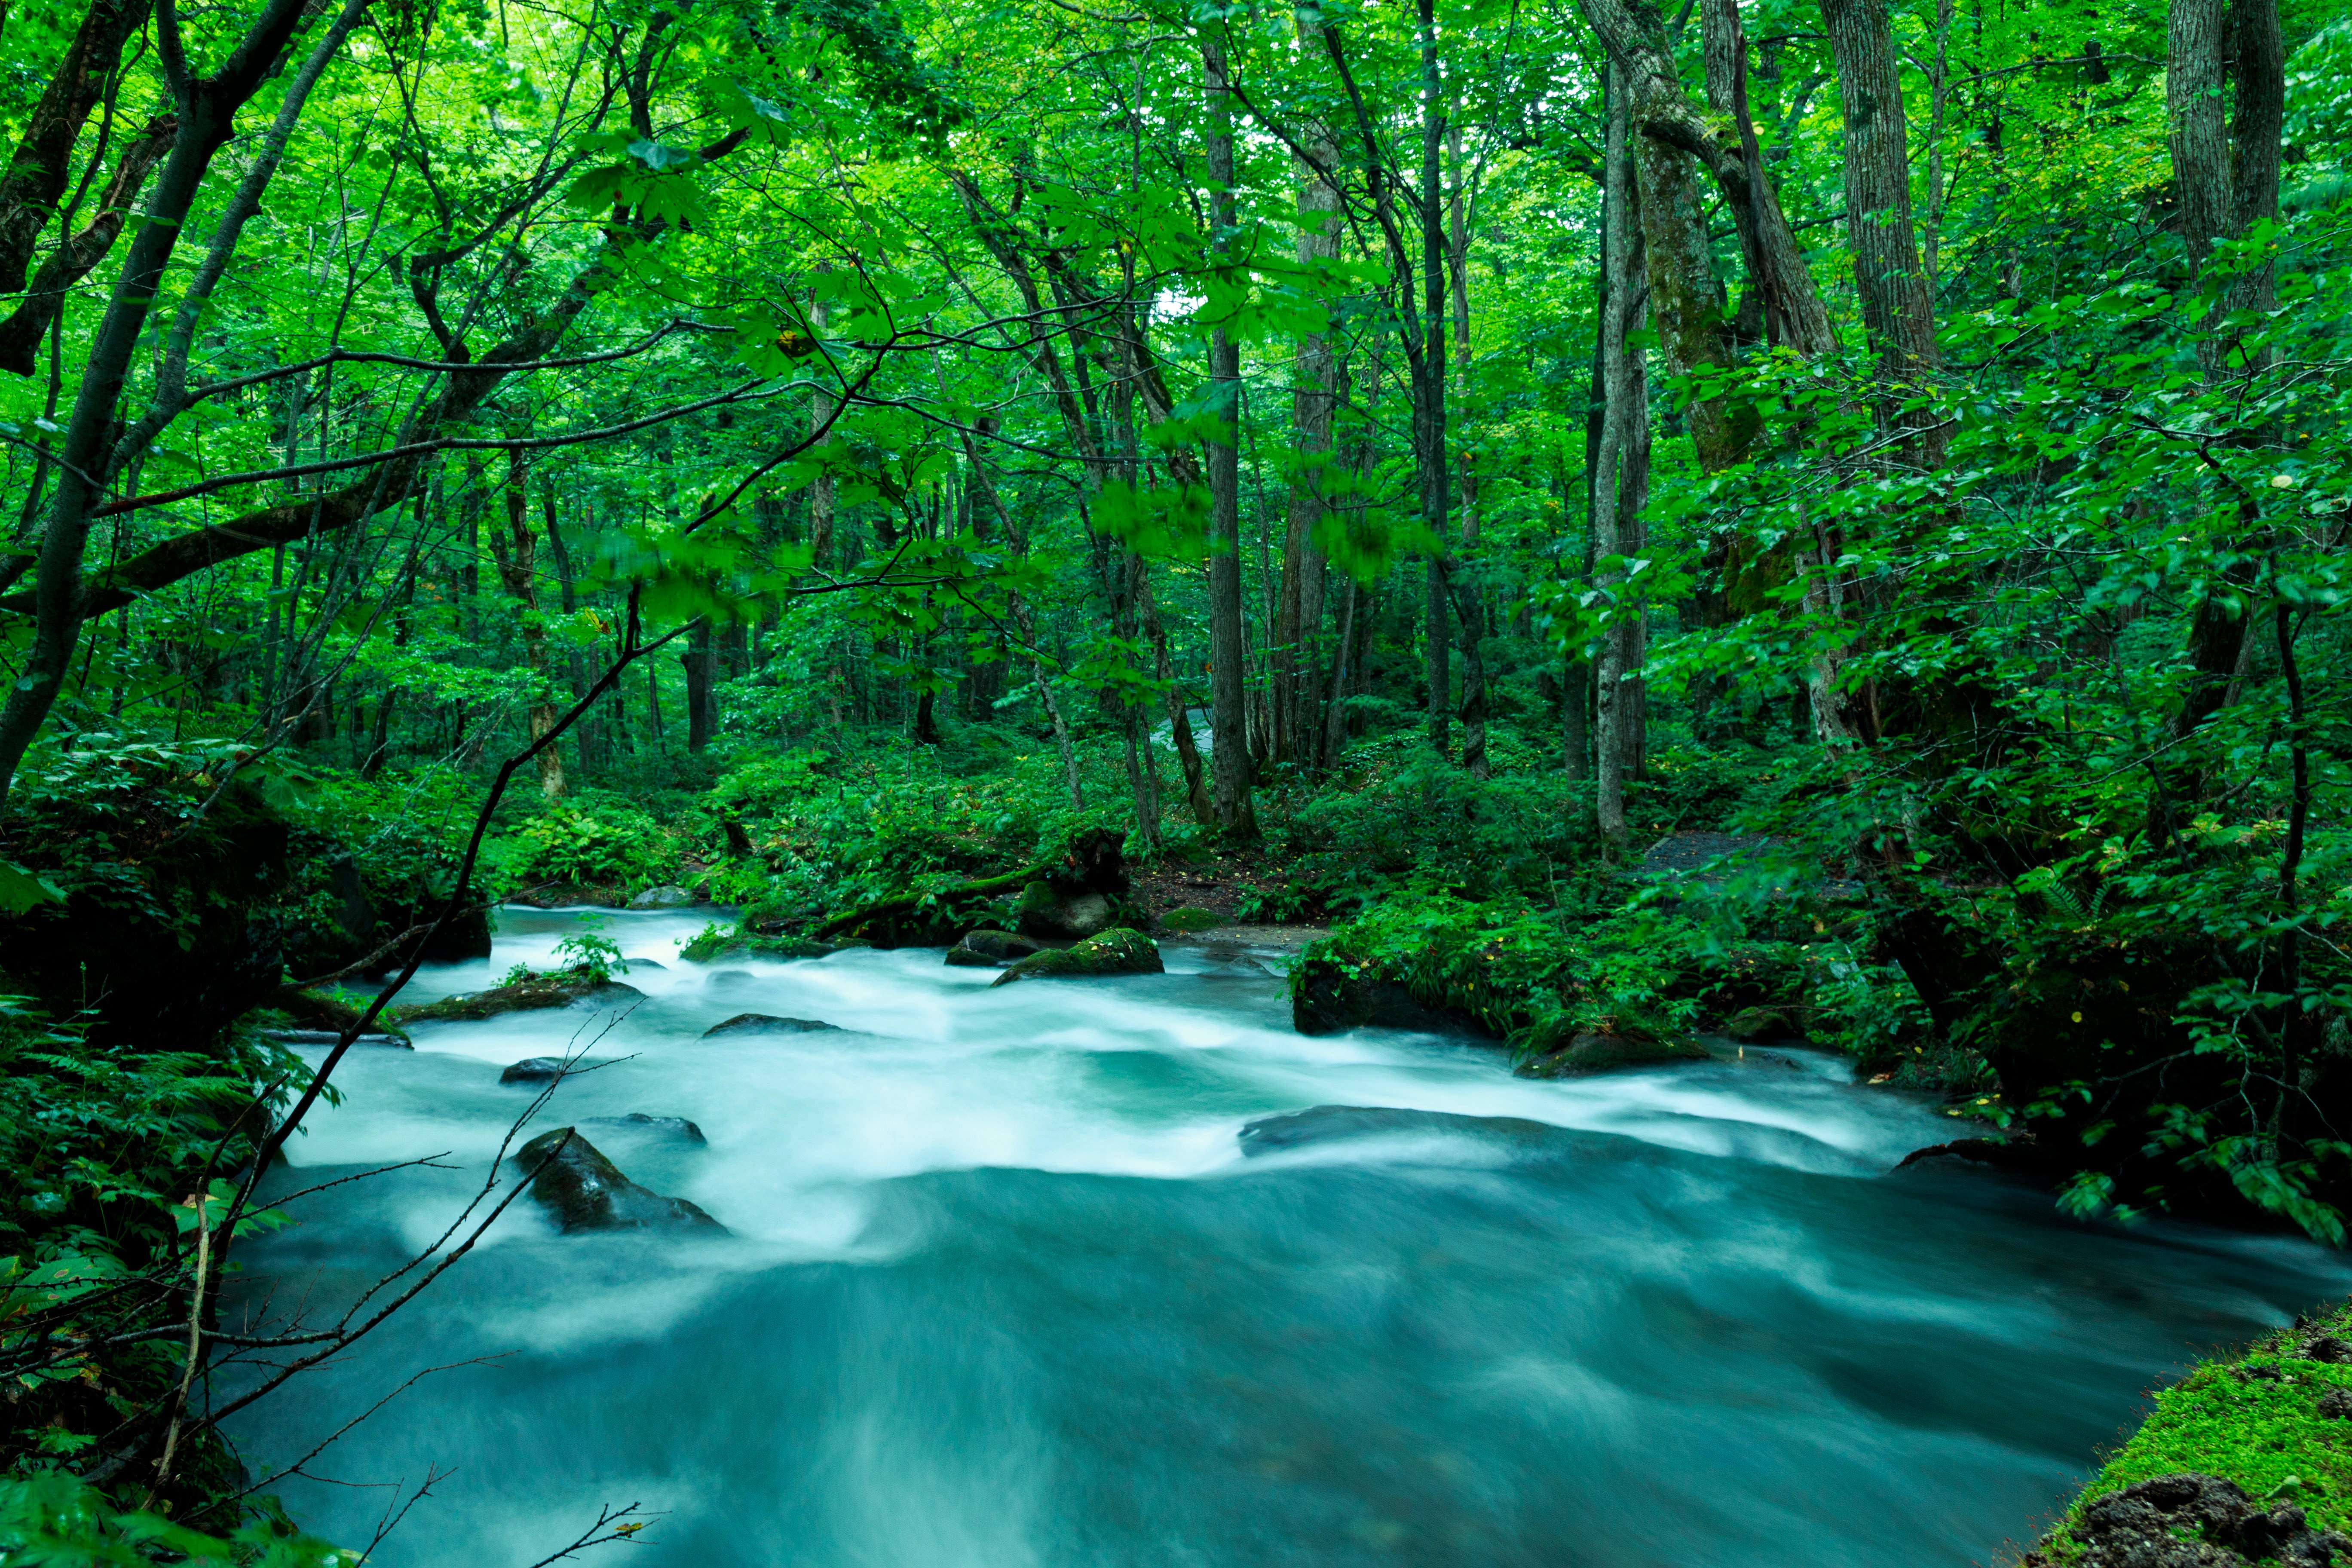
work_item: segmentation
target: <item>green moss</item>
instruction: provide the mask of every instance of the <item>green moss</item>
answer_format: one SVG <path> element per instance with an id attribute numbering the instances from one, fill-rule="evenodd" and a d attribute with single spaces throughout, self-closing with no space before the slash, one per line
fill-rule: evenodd
<path id="1" fill-rule="evenodd" d="M 2352 1530 L 2352 1420 L 2320 1415 L 2318 1402 L 2333 1389 L 2352 1390 L 2352 1366 L 2304 1359 L 2295 1352 L 2317 1336 L 2352 1337 L 2352 1303 L 2265 1337 L 2237 1360 L 2210 1361 L 2156 1396 L 2156 1409 L 2075 1500 L 2044 1547 L 2053 1563 L 2079 1558 L 2084 1547 L 2071 1536 L 2088 1501 L 2153 1477 L 2185 1472 L 2209 1474 L 2232 1481 L 2255 1499 L 2277 1498 L 2301 1505 L 2314 1529 Z"/>
<path id="2" fill-rule="evenodd" d="M 1156 943 L 1137 931 L 1115 927 L 1065 950 L 1050 950 L 1033 954 L 1008 968 L 992 984 L 1002 985 L 1024 979 L 1044 977 L 1079 977 L 1134 973 L 1157 973 L 1164 969 Z"/>
<path id="3" fill-rule="evenodd" d="M 1226 917 L 1204 909 L 1187 906 L 1170 910 L 1158 917 L 1158 923 L 1163 930 L 1174 932 L 1186 933 L 1210 930 L 1228 923 Z"/>
<path id="4" fill-rule="evenodd" d="M 679 957 L 691 962 L 707 963 L 727 959 L 758 958 L 775 960 L 817 959 L 847 947 L 869 945 L 859 941 L 826 942 L 797 936 L 767 936 L 745 932 L 737 928 L 712 924 L 682 946 Z"/>

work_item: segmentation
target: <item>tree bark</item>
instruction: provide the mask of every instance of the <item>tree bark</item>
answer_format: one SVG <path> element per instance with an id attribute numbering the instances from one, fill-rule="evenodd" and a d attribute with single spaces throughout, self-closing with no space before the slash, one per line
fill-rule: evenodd
<path id="1" fill-rule="evenodd" d="M 1230 836 L 1253 837 L 1255 827 L 1250 795 L 1250 751 L 1245 728 L 1245 668 L 1239 528 L 1239 475 L 1240 362 L 1238 342 L 1223 324 L 1213 327 L 1209 354 L 1209 372 L 1220 430 L 1205 443 L 1210 497 L 1209 578 L 1212 665 L 1212 707 L 1215 741 L 1212 756 L 1214 826 Z M 1202 41 L 1212 265 L 1232 266 L 1231 235 L 1235 223 L 1234 149 L 1225 57 L 1223 45 L 1204 36 Z"/>

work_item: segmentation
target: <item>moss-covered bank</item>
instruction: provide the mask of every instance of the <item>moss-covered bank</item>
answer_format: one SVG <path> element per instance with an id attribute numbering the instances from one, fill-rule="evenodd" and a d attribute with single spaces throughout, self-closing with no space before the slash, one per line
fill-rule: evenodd
<path id="1" fill-rule="evenodd" d="M 2326 1540 L 2331 1532 L 2352 1532 L 2352 1301 L 2267 1335 L 2238 1357 L 2211 1360 L 2157 1395 L 2154 1412 L 2076 1498 L 2056 1528 L 2023 1562 L 2026 1568 L 2098 1567 L 2144 1561 L 2153 1563 L 2352 1563 L 2352 1539 Z"/>

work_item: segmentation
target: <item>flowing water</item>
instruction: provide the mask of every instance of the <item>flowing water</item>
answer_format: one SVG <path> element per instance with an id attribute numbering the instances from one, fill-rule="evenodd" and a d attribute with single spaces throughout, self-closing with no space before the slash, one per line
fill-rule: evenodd
<path id="1" fill-rule="evenodd" d="M 344 1361 L 256 1406 L 236 1434 L 257 1468 L 288 1463 L 422 1369 L 436 1367 L 278 1489 L 313 1529 L 362 1545 L 389 1503 L 447 1470 L 373 1558 L 379 1565 L 531 1564 L 614 1505 L 659 1515 L 626 1552 L 641 1568 L 1204 1568 L 1471 1564 L 1609 1568 L 1970 1564 L 2032 1535 L 2159 1384 L 2197 1354 L 2352 1287 L 2344 1263 L 2295 1242 L 2151 1226 L 2131 1232 L 2064 1223 L 2042 1196 L 1944 1161 L 1890 1175 L 1903 1152 L 1952 1134 L 1933 1107 L 1845 1083 L 1840 1063 L 1802 1051 L 1557 1084 L 1515 1079 L 1495 1048 L 1378 1031 L 1313 1040 L 1291 1032 L 1282 982 L 1255 961 L 1171 945 L 1168 975 L 1009 986 L 923 950 L 699 968 L 675 956 L 698 913 L 606 916 L 646 998 L 625 1016 L 582 1008 L 418 1028 L 415 1050 L 357 1049 L 338 1075 L 347 1101 L 313 1115 L 284 1186 L 445 1152 L 450 1170 L 409 1169 L 306 1201 L 299 1224 L 247 1254 L 247 1301 L 323 1308 L 440 1234 L 533 1091 L 497 1081 L 505 1063 L 569 1048 L 613 1064 L 565 1081 L 527 1131 L 575 1123 L 641 1184 L 698 1202 L 732 1234 L 559 1234 L 527 1198 L 422 1300 Z M 480 987 L 517 961 L 543 963 L 581 916 L 507 910 L 495 960 L 426 973 L 419 995 Z M 709 1025 L 742 1011 L 825 1020 L 838 1031 L 703 1041 Z M 1242 1142 L 1246 1122 L 1321 1105 L 1403 1109 L 1438 1115 L 1328 1114 Z M 691 1118 L 709 1142 L 587 1120 L 635 1112 Z"/>

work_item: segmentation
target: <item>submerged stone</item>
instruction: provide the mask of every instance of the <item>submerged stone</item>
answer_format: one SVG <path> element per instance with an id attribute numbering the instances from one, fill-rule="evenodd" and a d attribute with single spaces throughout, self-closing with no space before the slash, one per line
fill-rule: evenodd
<path id="1" fill-rule="evenodd" d="M 835 1031 L 837 1026 L 823 1021 L 747 1013 L 730 1017 L 705 1031 L 701 1037 L 708 1039 L 725 1037 Z"/>
<path id="2" fill-rule="evenodd" d="M 1164 966 L 1156 943 L 1137 931 L 1118 927 L 1081 942 L 1067 950 L 1038 952 L 1015 963 L 992 984 L 999 986 L 1024 979 L 1045 977 L 1076 977 L 1164 973 Z"/>
<path id="3" fill-rule="evenodd" d="M 1548 1124 L 1517 1118 L 1489 1118 L 1402 1108 L 1326 1105 L 1249 1121 L 1237 1135 L 1244 1157 L 1256 1157 L 1300 1147 L 1378 1137 L 1421 1133 L 1465 1136 L 1489 1142 L 1500 1141 L 1521 1144 L 1550 1140 L 1561 1131 Z"/>
<path id="4" fill-rule="evenodd" d="M 530 1194 L 555 1218 L 562 1231 L 625 1228 L 707 1228 L 725 1234 L 725 1227 L 691 1202 L 650 1192 L 634 1183 L 572 1127 L 545 1132 L 524 1145 L 514 1158 L 519 1170 L 531 1178 Z"/>
<path id="5" fill-rule="evenodd" d="M 698 901 L 690 890 L 682 887 L 670 885 L 648 889 L 629 899 L 625 907 L 632 910 L 654 910 L 690 907 Z"/>

